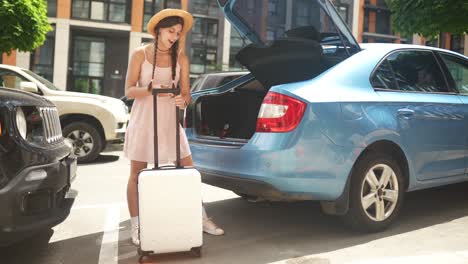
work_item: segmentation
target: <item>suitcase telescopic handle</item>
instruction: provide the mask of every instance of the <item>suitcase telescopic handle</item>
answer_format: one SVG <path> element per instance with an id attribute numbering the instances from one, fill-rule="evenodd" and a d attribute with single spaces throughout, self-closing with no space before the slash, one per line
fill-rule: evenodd
<path id="1" fill-rule="evenodd" d="M 157 97 L 159 93 L 171 93 L 175 95 L 180 95 L 180 88 L 176 88 L 174 84 L 175 74 L 172 74 L 172 89 L 152 88 L 153 102 L 153 111 L 154 133 L 154 169 L 159 168 L 158 145 L 158 135 L 157 130 L 158 132 L 157 119 Z M 176 166 L 177 168 L 181 168 L 180 159 L 180 137 L 179 114 L 179 107 L 176 106 Z M 157 45 L 154 45 L 154 58 L 152 70 L 152 76 L 151 80 L 150 85 L 152 85 L 155 76 Z"/>
<path id="2" fill-rule="evenodd" d="M 175 95 L 180 95 L 180 88 L 165 89 L 157 88 L 153 88 L 152 92 L 153 98 L 153 111 L 154 133 L 154 169 L 159 168 L 159 164 L 158 141 L 158 135 L 157 114 L 157 98 L 158 94 L 165 93 L 171 93 Z M 178 106 L 175 107 L 176 115 L 175 119 L 176 131 L 176 168 L 181 168 L 180 157 L 180 124 L 179 126 L 180 111 Z"/>
<path id="3" fill-rule="evenodd" d="M 175 95 L 181 94 L 180 93 L 180 88 L 162 89 L 164 88 L 155 88 L 152 90 L 152 94 L 155 96 L 157 96 L 157 94 L 166 93 L 171 93 Z"/>

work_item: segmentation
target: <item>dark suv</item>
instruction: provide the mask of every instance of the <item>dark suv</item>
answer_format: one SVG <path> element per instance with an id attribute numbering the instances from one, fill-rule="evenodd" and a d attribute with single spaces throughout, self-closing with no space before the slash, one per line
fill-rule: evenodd
<path id="1" fill-rule="evenodd" d="M 1 246 L 9 244 L 42 230 L 46 230 L 64 221 L 69 214 L 74 198 L 69 198 L 70 185 L 76 174 L 76 157 L 72 154 L 72 145 L 63 139 L 56 107 L 49 101 L 39 96 L 29 93 L 0 87 L 0 242 Z"/>

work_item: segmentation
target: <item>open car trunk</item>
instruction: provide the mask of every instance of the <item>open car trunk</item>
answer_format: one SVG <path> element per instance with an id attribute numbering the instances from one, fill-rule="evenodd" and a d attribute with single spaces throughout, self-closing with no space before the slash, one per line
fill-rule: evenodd
<path id="1" fill-rule="evenodd" d="M 255 132 L 258 113 L 264 98 L 270 88 L 275 85 L 310 80 L 360 50 L 359 46 L 329 0 L 281 0 L 277 1 L 269 0 L 263 1 L 241 0 L 224 0 L 219 2 L 222 9 L 227 18 L 241 34 L 249 39 L 251 43 L 240 50 L 236 56 L 236 60 L 246 67 L 255 77 L 255 81 L 248 83 L 224 93 L 206 95 L 198 99 L 195 108 L 195 126 L 198 137 L 214 137 L 218 139 L 247 141 Z M 277 12 L 260 19 L 256 14 L 271 8 L 277 8 Z"/>
<path id="2" fill-rule="evenodd" d="M 244 141 L 250 139 L 255 132 L 258 113 L 262 102 L 267 92 L 261 83 L 255 80 L 244 85 L 224 93 L 212 95 L 208 95 L 200 98 L 197 102 L 195 108 L 197 112 L 196 125 L 196 131 L 199 137 L 209 137 L 219 139 Z"/>

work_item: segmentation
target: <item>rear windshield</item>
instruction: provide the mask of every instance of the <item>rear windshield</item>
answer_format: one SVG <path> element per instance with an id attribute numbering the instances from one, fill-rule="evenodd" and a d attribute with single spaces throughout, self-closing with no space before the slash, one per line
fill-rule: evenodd
<path id="1" fill-rule="evenodd" d="M 312 39 L 320 43 L 322 46 L 324 54 L 335 54 L 340 51 L 349 55 L 353 54 L 359 51 L 359 47 L 349 30 L 332 5 L 327 1 L 320 2 L 316 0 L 270 0 L 266 1 L 236 0 L 234 7 L 234 13 L 249 29 L 249 30 L 260 43 L 267 44 L 277 39 L 291 37 Z"/>

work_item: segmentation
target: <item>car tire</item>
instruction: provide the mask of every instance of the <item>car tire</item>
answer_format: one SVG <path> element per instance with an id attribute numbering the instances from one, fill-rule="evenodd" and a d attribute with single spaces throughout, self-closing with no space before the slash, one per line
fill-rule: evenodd
<path id="1" fill-rule="evenodd" d="M 65 126 L 62 132 L 64 137 L 72 140 L 74 149 L 74 152 L 78 159 L 78 162 L 83 163 L 94 161 L 98 156 L 102 149 L 104 141 L 96 128 L 90 124 L 85 122 L 74 122 Z"/>
<path id="2" fill-rule="evenodd" d="M 389 227 L 394 220 L 399 214 L 403 203 L 405 191 L 405 184 L 401 166 L 390 155 L 383 153 L 369 152 L 359 159 L 352 173 L 351 178 L 349 211 L 343 217 L 344 222 L 353 229 L 362 232 L 379 232 Z"/>

